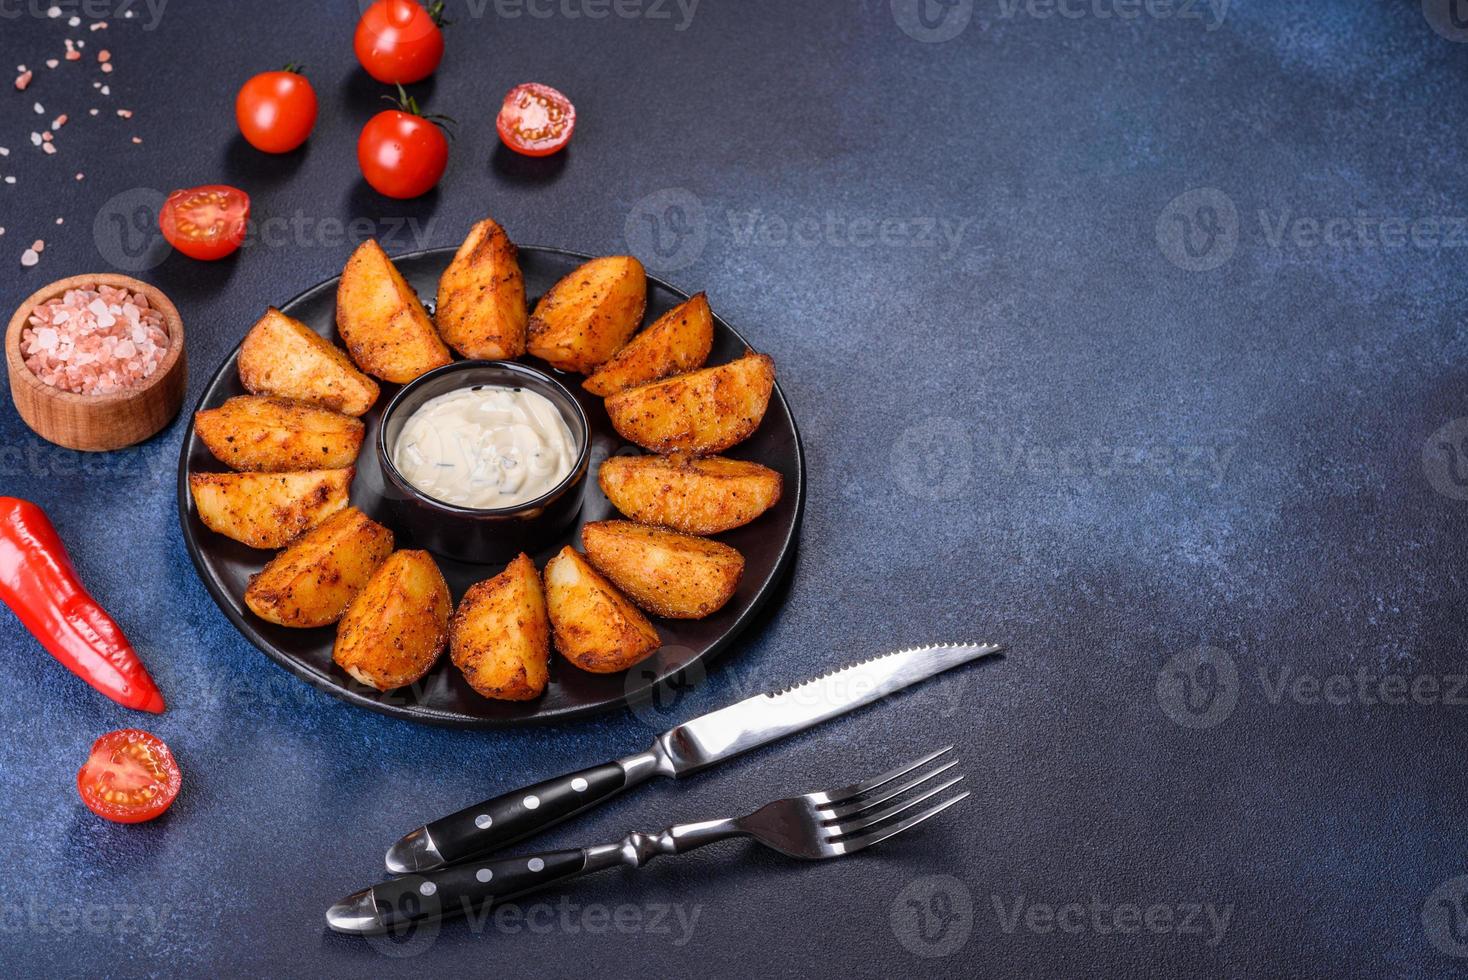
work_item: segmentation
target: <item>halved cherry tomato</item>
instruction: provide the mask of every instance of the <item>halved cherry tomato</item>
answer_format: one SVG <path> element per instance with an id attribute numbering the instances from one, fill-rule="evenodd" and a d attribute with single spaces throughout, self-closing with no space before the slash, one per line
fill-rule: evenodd
<path id="1" fill-rule="evenodd" d="M 415 0 L 377 0 L 363 14 L 358 23 L 354 38 L 354 50 L 359 61 L 367 72 L 379 82 L 405 84 L 421 81 L 437 69 L 444 51 L 444 41 L 441 29 L 444 2 L 434 2 L 426 9 Z"/>
<path id="2" fill-rule="evenodd" d="M 237 121 L 242 135 L 254 147 L 268 153 L 287 153 L 299 147 L 310 135 L 317 119 L 318 101 L 312 86 L 296 66 L 288 66 L 285 70 L 260 73 L 249 79 L 239 91 L 236 102 Z"/>
<path id="3" fill-rule="evenodd" d="M 514 151 L 529 156 L 547 156 L 564 148 L 574 132 L 576 117 L 575 108 L 568 98 L 556 89 L 537 83 L 526 83 L 514 87 L 506 96 L 497 118 L 497 130 L 503 142 Z"/>
<path id="4" fill-rule="evenodd" d="M 448 139 L 437 121 L 448 117 L 423 115 L 414 100 L 399 88 L 398 108 L 381 112 L 368 121 L 359 136 L 358 151 L 359 166 L 366 181 L 375 189 L 388 197 L 403 199 L 418 197 L 434 187 L 445 171 L 448 157 Z"/>
<path id="5" fill-rule="evenodd" d="M 107 733 L 96 740 L 87 760 L 78 772 L 78 790 L 85 805 L 98 816 L 119 823 L 135 823 L 154 819 L 168 809 L 177 796 L 181 785 L 181 770 L 167 746 L 155 736 L 137 729 L 124 729 Z"/>
<path id="6" fill-rule="evenodd" d="M 224 258 L 237 250 L 244 238 L 250 211 L 250 199 L 245 192 L 226 185 L 206 185 L 173 192 L 166 200 L 161 210 L 159 220 L 163 235 L 174 248 L 192 258 L 209 261 Z"/>

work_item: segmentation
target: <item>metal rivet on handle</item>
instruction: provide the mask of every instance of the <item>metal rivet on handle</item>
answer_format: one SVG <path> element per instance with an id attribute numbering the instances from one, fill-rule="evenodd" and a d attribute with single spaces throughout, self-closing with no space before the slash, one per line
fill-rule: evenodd
<path id="1" fill-rule="evenodd" d="M 575 777 L 571 783 L 572 789 L 577 792 L 584 792 L 588 787 L 587 781 L 581 777 Z"/>
<path id="2" fill-rule="evenodd" d="M 492 880 L 493 876 L 492 870 L 488 868 L 481 868 L 476 873 L 476 879 L 482 883 L 486 883 Z"/>
<path id="3" fill-rule="evenodd" d="M 492 825 L 493 821 L 492 817 L 487 814 L 481 814 L 475 817 L 474 824 L 480 829 L 487 829 Z"/>
<path id="4" fill-rule="evenodd" d="M 528 869 L 533 872 L 538 872 L 544 869 L 544 861 L 539 858 L 531 858 L 527 865 Z"/>
<path id="5" fill-rule="evenodd" d="M 540 804 L 539 798 L 534 795 L 527 795 L 523 801 L 523 805 L 526 809 L 533 810 L 537 808 Z"/>

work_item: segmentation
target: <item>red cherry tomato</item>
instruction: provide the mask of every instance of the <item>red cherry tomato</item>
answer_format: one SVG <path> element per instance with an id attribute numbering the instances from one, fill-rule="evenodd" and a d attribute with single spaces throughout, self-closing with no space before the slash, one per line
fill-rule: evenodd
<path id="1" fill-rule="evenodd" d="M 415 0 L 377 0 L 361 16 L 355 32 L 354 47 L 357 58 L 367 72 L 379 82 L 405 84 L 419 81 L 434 73 L 438 67 L 444 51 L 444 41 L 441 29 L 443 2 L 436 2 L 426 9 Z"/>
<path id="2" fill-rule="evenodd" d="M 155 736 L 137 729 L 124 729 L 105 734 L 96 740 L 86 761 L 78 772 L 78 790 L 85 805 L 98 816 L 119 823 L 135 823 L 154 819 L 168 809 L 178 795 L 181 784 L 181 770 L 167 746 Z"/>
<path id="3" fill-rule="evenodd" d="M 209 261 L 224 258 L 237 250 L 245 235 L 250 211 L 250 199 L 245 192 L 226 185 L 206 185 L 175 191 L 166 200 L 160 212 L 160 227 L 165 238 L 175 249 L 192 258 Z"/>
<path id="4" fill-rule="evenodd" d="M 394 109 L 378 113 L 363 128 L 358 141 L 358 160 L 364 178 L 374 189 L 388 197 L 402 199 L 418 197 L 434 187 L 445 171 L 448 155 L 448 141 L 442 129 L 433 121 L 413 112 Z"/>
<path id="5" fill-rule="evenodd" d="M 236 117 L 242 135 L 253 147 L 268 153 L 287 153 L 299 147 L 311 134 L 318 115 L 318 101 L 311 83 L 293 66 L 284 70 L 261 73 L 248 80 L 238 93 L 236 103 Z"/>
<path id="6" fill-rule="evenodd" d="M 576 115 L 574 106 L 567 97 L 554 88 L 538 83 L 525 83 L 515 87 L 506 95 L 497 119 L 497 130 L 503 142 L 514 151 L 529 156 L 547 156 L 564 148 L 571 138 L 575 127 Z"/>

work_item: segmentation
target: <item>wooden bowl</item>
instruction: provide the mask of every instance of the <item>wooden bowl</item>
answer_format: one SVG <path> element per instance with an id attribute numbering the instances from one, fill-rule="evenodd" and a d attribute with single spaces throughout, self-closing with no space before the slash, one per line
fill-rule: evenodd
<path id="1" fill-rule="evenodd" d="M 28 297 L 11 318 L 4 341 L 12 399 L 22 419 L 41 437 L 63 447 L 85 451 L 109 451 L 132 445 L 155 435 L 180 412 L 187 376 L 183 324 L 174 304 L 156 287 L 125 275 L 101 273 L 69 277 L 49 284 Z M 35 307 L 72 289 L 95 288 L 102 284 L 144 294 L 152 307 L 162 313 L 170 347 L 155 373 L 143 387 L 105 394 L 89 395 L 65 391 L 40 381 L 25 364 L 20 349 L 21 332 Z"/>

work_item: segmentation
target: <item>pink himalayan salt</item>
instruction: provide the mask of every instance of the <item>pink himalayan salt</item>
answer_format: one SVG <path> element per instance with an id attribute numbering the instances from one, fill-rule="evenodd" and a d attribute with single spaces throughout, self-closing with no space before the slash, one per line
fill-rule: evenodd
<path id="1" fill-rule="evenodd" d="M 26 90 L 32 80 L 33 74 L 30 70 L 22 72 L 16 79 L 14 85 L 17 90 L 22 91 Z"/>
<path id="2" fill-rule="evenodd" d="M 161 313 L 151 308 L 145 295 L 101 284 L 96 290 L 71 290 L 34 308 L 20 337 L 22 355 L 27 366 L 43 384 L 82 394 L 101 394 L 142 387 L 155 374 L 168 351 L 168 337 Z"/>

